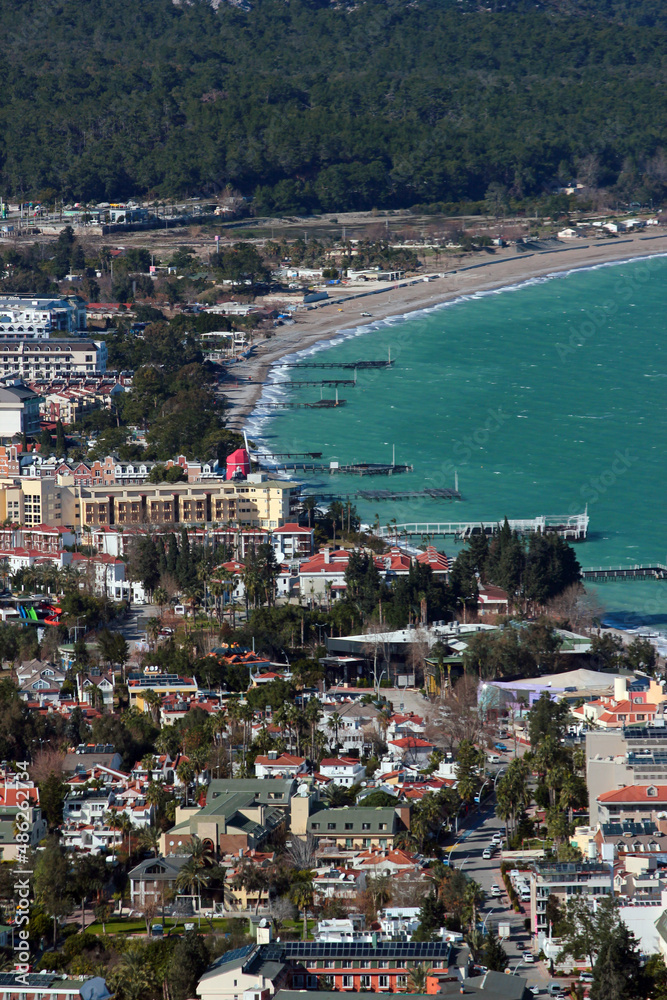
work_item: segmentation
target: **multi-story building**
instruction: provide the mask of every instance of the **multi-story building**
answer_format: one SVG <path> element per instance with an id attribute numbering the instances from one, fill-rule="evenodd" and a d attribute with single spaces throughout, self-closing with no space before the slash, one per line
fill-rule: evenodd
<path id="1" fill-rule="evenodd" d="M 204 524 L 212 522 L 220 522 L 242 527 L 277 528 L 289 520 L 291 497 L 296 484 L 258 474 L 249 476 L 245 482 L 170 483 L 87 488 L 82 491 L 82 526 L 94 528 L 110 525 L 168 524 Z"/>
<path id="2" fill-rule="evenodd" d="M 53 477 L 31 478 L 26 477 L 0 487 L 0 520 L 28 527 L 47 525 L 55 527 L 62 526 L 76 526 L 79 521 L 79 502 L 74 490 L 65 485 L 60 485 Z"/>
<path id="3" fill-rule="evenodd" d="M 16 861 L 23 836 L 19 841 L 19 831 L 17 825 L 27 813 L 29 846 L 33 848 L 47 835 L 47 824 L 41 813 L 39 802 L 39 791 L 31 782 L 29 787 L 24 789 L 6 784 L 0 795 L 0 861 Z"/>
<path id="4" fill-rule="evenodd" d="M 21 337 L 32 340 L 49 339 L 53 332 L 73 333 L 86 330 L 86 302 L 78 296 L 60 297 L 37 297 L 30 294 L 22 295 L 0 295 L 0 339 Z"/>
<path id="5" fill-rule="evenodd" d="M 374 993 L 406 991 L 409 969 L 417 967 L 432 970 L 446 970 L 449 964 L 450 942 L 440 940 L 432 942 L 379 941 L 375 943 L 355 942 L 334 943 L 324 942 L 287 942 L 282 945 L 286 960 L 304 966 L 307 978 L 295 981 L 294 986 L 313 988 L 330 983 L 335 991 L 353 991 L 364 990 Z"/>
<path id="6" fill-rule="evenodd" d="M 547 924 L 546 907 L 549 896 L 553 894 L 559 897 L 559 902 L 564 909 L 569 898 L 575 895 L 582 895 L 593 899 L 602 895 L 613 894 L 613 864 L 597 861 L 580 862 L 536 862 L 530 880 L 532 927 L 532 933 L 536 935 L 547 935 L 549 929 Z"/>
<path id="7" fill-rule="evenodd" d="M 326 841 L 340 848 L 355 850 L 374 847 L 382 849 L 393 847 L 399 833 L 409 828 L 410 818 L 410 807 L 400 808 L 384 807 L 370 808 L 359 806 L 351 806 L 331 809 L 317 808 L 309 817 L 307 823 L 307 831 L 318 843 Z"/>
<path id="8" fill-rule="evenodd" d="M 105 342 L 80 339 L 57 339 L 35 342 L 22 339 L 11 339 L 0 340 L 0 378 L 19 378 L 29 381 L 66 377 L 72 374 L 102 374 L 106 371 L 107 361 L 107 347 Z"/>
<path id="9" fill-rule="evenodd" d="M 0 438 L 10 438 L 16 435 L 34 435 L 40 432 L 40 409 L 41 397 L 29 388 L 17 381 L 15 385 L 0 385 Z"/>
<path id="10" fill-rule="evenodd" d="M 589 731 L 586 736 L 586 779 L 589 792 L 590 812 L 590 827 L 595 828 L 599 821 L 599 795 L 632 785 L 667 785 L 667 726 L 653 727 L 636 727 L 613 731 Z"/>

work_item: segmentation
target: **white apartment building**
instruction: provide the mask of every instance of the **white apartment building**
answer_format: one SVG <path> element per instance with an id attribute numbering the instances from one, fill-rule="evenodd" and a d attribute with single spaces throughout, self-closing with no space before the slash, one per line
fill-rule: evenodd
<path id="1" fill-rule="evenodd" d="M 98 374 L 106 371 L 108 353 L 106 344 L 102 341 L 60 339 L 36 341 L 14 338 L 0 339 L 0 378 L 19 378 L 29 381 L 67 377 L 72 374 Z"/>
<path id="2" fill-rule="evenodd" d="M 325 758 L 320 762 L 319 773 L 329 779 L 335 784 L 345 787 L 352 787 L 361 782 L 366 776 L 366 768 L 358 759 L 348 758 Z"/>
<path id="3" fill-rule="evenodd" d="M 40 407 L 41 397 L 18 381 L 17 384 L 7 385 L 0 384 L 0 438 L 11 438 L 20 434 L 32 435 L 40 432 Z"/>
<path id="4" fill-rule="evenodd" d="M 75 333 L 86 329 L 86 304 L 79 296 L 65 297 L 35 297 L 31 295 L 1 295 L 0 300 L 0 339 L 20 337 L 24 339 L 35 340 L 49 339 L 53 332 Z"/>

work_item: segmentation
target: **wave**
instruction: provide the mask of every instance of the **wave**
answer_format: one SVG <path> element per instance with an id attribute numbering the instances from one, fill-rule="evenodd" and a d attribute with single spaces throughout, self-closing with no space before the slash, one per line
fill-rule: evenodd
<path id="1" fill-rule="evenodd" d="M 338 331 L 334 336 L 326 336 L 302 349 L 285 354 L 271 366 L 261 396 L 245 422 L 244 427 L 249 436 L 251 426 L 255 441 L 261 442 L 261 431 L 274 416 L 270 411 L 258 416 L 256 411 L 261 408 L 262 401 L 266 402 L 265 393 L 281 370 L 286 374 L 290 372 L 287 364 L 306 359 L 321 352 L 370 333 L 396 326 L 415 319 L 426 317 L 460 304 L 493 296 L 519 291 L 555 280 L 565 279 L 585 271 L 593 271 L 667 257 L 665 251 L 592 264 L 583 264 L 561 271 L 555 271 L 509 283 L 496 288 L 461 294 L 450 300 L 397 314 Z"/>

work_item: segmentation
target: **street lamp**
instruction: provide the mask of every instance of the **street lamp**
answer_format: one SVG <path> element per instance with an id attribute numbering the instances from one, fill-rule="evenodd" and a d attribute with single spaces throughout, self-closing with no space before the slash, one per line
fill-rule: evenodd
<path id="1" fill-rule="evenodd" d="M 494 912 L 500 909 L 502 909 L 502 907 L 494 907 L 489 910 L 489 911 L 484 920 L 482 926 L 482 933 L 486 932 L 485 931 L 487 921 L 490 915 Z"/>

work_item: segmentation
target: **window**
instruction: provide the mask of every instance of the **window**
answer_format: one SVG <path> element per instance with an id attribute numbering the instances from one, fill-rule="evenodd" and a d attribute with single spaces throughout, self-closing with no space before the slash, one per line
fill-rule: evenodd
<path id="1" fill-rule="evenodd" d="M 370 988 L 371 984 L 371 975 L 362 975 L 360 978 L 360 988 Z"/>
<path id="2" fill-rule="evenodd" d="M 311 828 L 313 830 L 317 830 L 318 832 L 320 828 L 320 824 L 318 823 L 312 823 Z"/>
<path id="3" fill-rule="evenodd" d="M 330 830 L 335 830 L 336 828 L 336 823 L 329 822 L 327 825 L 327 829 Z"/>
<path id="4" fill-rule="evenodd" d="M 389 988 L 389 975 L 380 975 L 378 983 L 379 988 Z"/>
<path id="5" fill-rule="evenodd" d="M 352 988 L 354 984 L 354 977 L 351 975 L 342 975 L 342 982 L 343 988 Z"/>
<path id="6" fill-rule="evenodd" d="M 371 824 L 366 822 L 363 822 L 362 825 L 362 830 L 370 830 L 371 828 Z"/>
<path id="7" fill-rule="evenodd" d="M 386 831 L 387 829 L 387 824 L 385 823 L 380 823 L 379 826 L 380 831 Z"/>
<path id="8" fill-rule="evenodd" d="M 346 822 L 344 825 L 345 830 L 352 830 L 353 828 L 353 823 Z"/>

